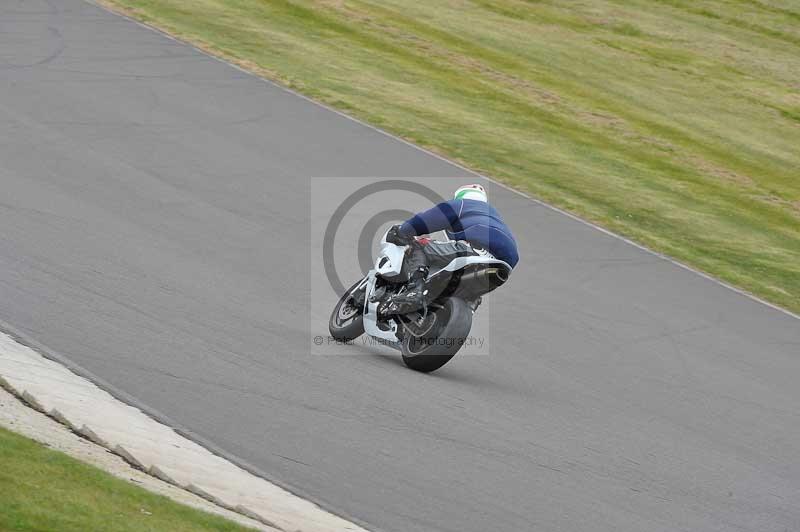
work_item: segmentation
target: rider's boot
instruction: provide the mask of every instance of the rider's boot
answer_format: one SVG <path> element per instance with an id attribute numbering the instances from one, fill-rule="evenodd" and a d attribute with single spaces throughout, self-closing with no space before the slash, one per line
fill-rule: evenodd
<path id="1" fill-rule="evenodd" d="M 392 297 L 382 305 L 378 312 L 384 315 L 406 314 L 413 311 L 421 309 L 425 304 L 425 296 L 427 291 L 425 289 L 425 280 L 429 269 L 425 266 L 421 266 L 411 274 L 410 278 L 405 291 Z"/>

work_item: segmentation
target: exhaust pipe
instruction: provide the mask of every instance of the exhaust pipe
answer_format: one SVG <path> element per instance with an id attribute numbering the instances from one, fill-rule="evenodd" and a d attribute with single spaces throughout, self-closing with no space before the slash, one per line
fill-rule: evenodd
<path id="1" fill-rule="evenodd" d="M 489 267 L 463 274 L 460 279 L 459 287 L 473 291 L 479 294 L 490 292 L 505 283 L 508 279 L 508 272 L 505 268 Z"/>

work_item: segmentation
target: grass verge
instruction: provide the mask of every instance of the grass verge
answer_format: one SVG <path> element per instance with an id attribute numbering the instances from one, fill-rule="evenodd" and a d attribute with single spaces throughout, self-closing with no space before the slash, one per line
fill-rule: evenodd
<path id="1" fill-rule="evenodd" d="M 0 427 L 0 530 L 17 531 L 74 531 L 78 532 L 107 530 L 136 532 L 145 531 L 243 531 L 251 530 L 219 517 L 181 505 L 165 497 L 151 493 L 59 452 L 48 449 L 38 443 Z"/>
<path id="2" fill-rule="evenodd" d="M 272 79 L 655 249 L 791 310 L 800 309 L 800 9 L 785 0 L 709 0 L 700 6 L 689 0 L 594 0 L 578 3 L 524 0 L 461 0 L 442 2 L 399 0 L 101 0 L 133 16 Z"/>

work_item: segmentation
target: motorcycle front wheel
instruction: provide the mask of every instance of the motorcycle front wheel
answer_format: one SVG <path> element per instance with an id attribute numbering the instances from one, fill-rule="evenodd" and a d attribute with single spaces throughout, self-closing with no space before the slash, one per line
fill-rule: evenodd
<path id="1" fill-rule="evenodd" d="M 409 369 L 427 373 L 437 370 L 447 363 L 459 350 L 463 345 L 470 332 L 472 321 L 472 310 L 466 302 L 459 298 L 450 298 L 437 308 L 430 308 L 428 312 L 433 314 L 427 317 L 432 321 L 426 323 L 425 331 L 418 335 L 413 334 L 408 328 L 401 344 L 402 359 Z"/>
<path id="2" fill-rule="evenodd" d="M 338 341 L 350 341 L 355 339 L 362 335 L 365 331 L 363 321 L 363 305 L 355 305 L 356 297 L 366 290 L 366 286 L 356 289 L 361 282 L 360 280 L 348 289 L 335 306 L 329 320 L 329 331 L 332 337 Z"/>

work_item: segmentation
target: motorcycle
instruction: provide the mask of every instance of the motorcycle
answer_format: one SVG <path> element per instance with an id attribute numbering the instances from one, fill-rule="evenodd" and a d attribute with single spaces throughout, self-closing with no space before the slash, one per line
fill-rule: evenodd
<path id="1" fill-rule="evenodd" d="M 482 297 L 507 281 L 512 267 L 487 253 L 471 256 L 456 257 L 446 264 L 431 267 L 425 283 L 425 303 L 422 308 L 402 315 L 381 315 L 379 309 L 383 303 L 406 290 L 406 276 L 402 270 L 403 260 L 409 246 L 401 246 L 387 242 L 385 234 L 381 241 L 381 250 L 372 269 L 341 296 L 330 317 L 329 330 L 332 337 L 340 342 L 350 342 L 365 333 L 383 343 L 401 351 L 403 361 L 409 369 L 427 373 L 439 369 L 455 356 L 468 338 L 474 313 L 482 302 Z M 424 245 L 423 238 L 409 245 Z"/>

